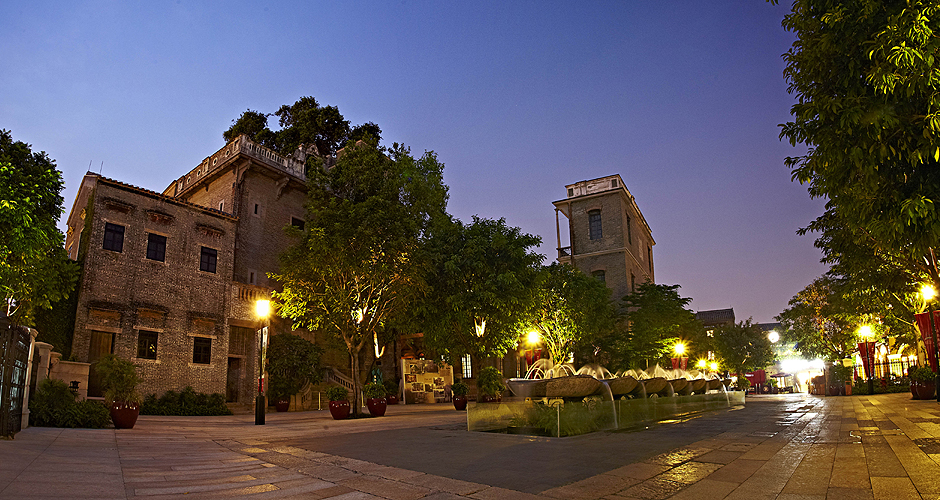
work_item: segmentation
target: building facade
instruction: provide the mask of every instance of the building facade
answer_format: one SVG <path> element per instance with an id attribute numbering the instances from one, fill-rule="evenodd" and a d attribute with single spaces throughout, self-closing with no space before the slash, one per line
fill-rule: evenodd
<path id="1" fill-rule="evenodd" d="M 621 299 L 646 280 L 655 281 L 653 254 L 654 241 L 649 227 L 634 198 L 618 174 L 566 185 L 567 198 L 553 202 L 555 207 L 558 255 L 558 262 L 569 264 L 605 282 L 612 292 L 612 299 L 619 304 Z M 560 213 L 567 218 L 569 246 L 562 247 Z"/>
<path id="2" fill-rule="evenodd" d="M 92 363 L 107 352 L 133 361 L 141 378 L 141 392 L 158 394 L 191 386 L 198 392 L 225 393 L 227 401 L 249 403 L 256 391 L 259 332 L 263 320 L 254 316 L 254 301 L 269 297 L 275 285 L 266 274 L 278 270 L 278 256 L 292 243 L 283 228 L 291 224 L 302 227 L 306 189 L 303 152 L 293 158 L 282 157 L 240 136 L 158 193 L 88 173 L 83 180 L 68 219 L 66 246 L 69 256 L 82 264 L 72 355 L 75 360 Z M 88 396 L 102 395 L 93 368 L 89 378 Z"/>

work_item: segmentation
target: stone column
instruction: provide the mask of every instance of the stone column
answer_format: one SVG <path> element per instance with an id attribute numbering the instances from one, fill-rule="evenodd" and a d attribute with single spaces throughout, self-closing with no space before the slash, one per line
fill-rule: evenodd
<path id="1" fill-rule="evenodd" d="M 34 356 L 37 356 L 37 350 L 42 346 L 47 346 L 50 350 L 52 346 L 49 344 L 37 342 L 35 340 L 38 335 L 38 331 L 29 327 L 30 343 L 29 355 L 27 363 L 27 368 L 23 394 L 23 406 L 21 420 L 21 429 L 27 428 L 29 424 L 29 400 L 30 384 L 32 373 Z M 43 370 L 41 364 L 38 368 L 39 375 L 48 370 Z M 46 354 L 50 351 L 46 349 Z M 36 358 L 41 360 L 43 358 Z M 39 379 L 37 378 L 37 384 Z"/>

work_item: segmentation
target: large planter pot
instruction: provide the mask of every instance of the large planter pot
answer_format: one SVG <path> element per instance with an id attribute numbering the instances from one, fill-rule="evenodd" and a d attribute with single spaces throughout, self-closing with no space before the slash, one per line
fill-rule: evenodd
<path id="1" fill-rule="evenodd" d="M 844 389 L 838 385 L 830 385 L 829 388 L 829 396 L 839 396 L 841 392 Z"/>
<path id="2" fill-rule="evenodd" d="M 139 405 L 135 403 L 114 402 L 110 409 L 110 415 L 113 423 L 116 429 L 132 429 L 136 423 L 139 415 Z"/>
<path id="3" fill-rule="evenodd" d="M 384 416 L 387 408 L 387 404 L 386 400 L 383 396 L 382 398 L 371 398 L 367 399 L 366 404 L 368 409 L 370 413 L 373 417 L 379 417 Z"/>
<path id="4" fill-rule="evenodd" d="M 348 400 L 342 400 L 338 401 L 330 401 L 329 405 L 330 413 L 334 420 L 339 420 L 346 419 L 350 412 L 350 406 Z"/>
<path id="5" fill-rule="evenodd" d="M 915 388 L 917 399 L 924 400 L 929 400 L 934 398 L 935 392 L 935 382 L 918 382 Z"/>
<path id="6" fill-rule="evenodd" d="M 912 394 L 912 399 L 916 399 L 914 400 L 920 399 L 918 396 L 916 389 L 919 384 L 919 382 L 912 380 L 910 382 L 910 390 Z"/>
<path id="7" fill-rule="evenodd" d="M 464 395 L 457 396 L 455 395 L 452 399 L 453 404 L 456 410 L 461 411 L 466 410 L 467 402 L 467 397 Z"/>
<path id="8" fill-rule="evenodd" d="M 288 412 L 290 405 L 290 399 L 283 399 L 275 401 L 275 407 L 277 412 Z"/>
<path id="9" fill-rule="evenodd" d="M 385 397 L 387 405 L 397 405 L 399 402 L 397 395 L 388 395 Z"/>

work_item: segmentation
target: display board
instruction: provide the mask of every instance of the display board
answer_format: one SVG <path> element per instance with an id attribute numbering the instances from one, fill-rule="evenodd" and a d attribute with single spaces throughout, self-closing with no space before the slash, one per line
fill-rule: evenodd
<path id="1" fill-rule="evenodd" d="M 445 402 L 445 399 L 449 399 L 450 393 L 449 389 L 453 382 L 453 367 L 441 361 L 427 360 L 403 359 L 402 364 L 405 404 L 424 403 L 434 403 Z"/>

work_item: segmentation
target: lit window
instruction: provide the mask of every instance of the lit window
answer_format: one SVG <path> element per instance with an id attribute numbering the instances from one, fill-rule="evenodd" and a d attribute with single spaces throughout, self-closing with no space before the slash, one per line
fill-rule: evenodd
<path id="1" fill-rule="evenodd" d="M 217 250 L 203 246 L 201 250 L 200 270 L 206 272 L 215 273 L 217 264 Z"/>
<path id="2" fill-rule="evenodd" d="M 138 335 L 138 342 L 137 357 L 143 359 L 149 359 L 153 360 L 157 359 L 157 345 L 158 333 L 149 331 L 140 331 Z"/>
<path id="3" fill-rule="evenodd" d="M 472 378 L 472 370 L 471 355 L 467 354 L 461 357 L 462 372 L 463 378 L 468 379 Z"/>
<path id="4" fill-rule="evenodd" d="M 211 356 L 211 338 L 194 337 L 193 362 L 195 364 L 210 364 Z"/>
<path id="5" fill-rule="evenodd" d="M 600 210 L 593 210 L 588 212 L 589 222 L 589 236 L 591 240 L 597 240 L 603 237 L 602 233 L 601 212 Z"/>
<path id="6" fill-rule="evenodd" d="M 125 228 L 120 225 L 109 223 L 105 223 L 105 231 L 103 247 L 104 249 L 122 253 Z"/>
<path id="7" fill-rule="evenodd" d="M 165 254 L 167 237 L 158 234 L 148 233 L 148 243 L 146 257 L 147 259 L 165 262 Z"/>

